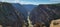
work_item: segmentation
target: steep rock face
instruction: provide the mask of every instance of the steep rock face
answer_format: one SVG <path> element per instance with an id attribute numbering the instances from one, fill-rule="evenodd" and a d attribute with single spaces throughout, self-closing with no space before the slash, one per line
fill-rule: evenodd
<path id="1" fill-rule="evenodd" d="M 12 5 L 11 3 L 0 2 L 0 25 L 1 23 L 4 27 L 9 26 L 17 27 L 21 27 L 23 23 L 23 18 L 24 18 L 23 14 L 19 12 L 16 10 L 15 9 Z M 17 25 L 21 24 L 20 25 L 20 26 Z"/>
<path id="2" fill-rule="evenodd" d="M 27 23 L 27 16 L 28 14 L 26 8 L 21 5 L 18 3 L 12 3 L 13 7 L 17 9 L 15 10 L 17 10 L 23 14 L 24 18 L 24 19 Z"/>
<path id="3" fill-rule="evenodd" d="M 59 7 L 56 3 L 56 5 L 52 4 L 53 5 L 49 4 L 51 5 L 41 5 L 37 6 L 34 10 L 31 11 L 30 15 L 30 19 L 32 22 L 32 24 L 36 24 L 38 22 L 39 23 L 40 22 L 44 23 L 47 27 L 49 26 L 49 20 L 51 20 L 58 16 L 60 16 L 60 7 L 59 9 L 60 5 Z"/>

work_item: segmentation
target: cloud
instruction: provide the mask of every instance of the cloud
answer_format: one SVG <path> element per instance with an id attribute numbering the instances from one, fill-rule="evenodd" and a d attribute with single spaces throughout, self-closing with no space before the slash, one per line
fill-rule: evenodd
<path id="1" fill-rule="evenodd" d="M 50 0 L 50 2 L 55 3 L 60 3 L 60 0 Z"/>
<path id="2" fill-rule="evenodd" d="M 36 4 L 34 1 L 33 3 L 31 2 L 21 1 L 20 4 Z"/>
<path id="3" fill-rule="evenodd" d="M 15 3 L 26 4 L 32 4 L 36 5 L 41 4 L 47 4 L 56 3 L 60 3 L 60 0 L 0 0 L 0 1 L 5 2 Z"/>
<path id="4" fill-rule="evenodd" d="M 30 2 L 26 1 L 28 2 L 24 1 L 21 1 L 20 4 L 31 4 L 35 5 L 44 4 L 52 4 L 48 2 L 47 3 L 45 2 Z"/>
<path id="5" fill-rule="evenodd" d="M 56 2 L 60 2 L 60 0 L 51 0 L 49 1 Z"/>
<path id="6" fill-rule="evenodd" d="M 14 3 L 18 3 L 20 1 L 18 0 L 0 0 L 0 2 L 7 2 Z"/>

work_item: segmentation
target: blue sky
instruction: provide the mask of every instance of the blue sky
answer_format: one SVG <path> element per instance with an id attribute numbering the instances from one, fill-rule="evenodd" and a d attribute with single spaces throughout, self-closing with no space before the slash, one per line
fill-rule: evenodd
<path id="1" fill-rule="evenodd" d="M 24 4 L 32 4 L 36 5 L 41 4 L 49 4 L 56 3 L 60 3 L 60 0 L 0 0 L 0 1 L 5 2 L 17 3 Z"/>

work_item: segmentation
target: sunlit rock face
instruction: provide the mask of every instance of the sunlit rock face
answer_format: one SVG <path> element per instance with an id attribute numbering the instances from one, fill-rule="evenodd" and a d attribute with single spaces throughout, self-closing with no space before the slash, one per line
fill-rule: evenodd
<path id="1" fill-rule="evenodd" d="M 50 26 L 51 27 L 60 27 L 60 19 L 56 19 L 58 20 L 52 20 Z"/>
<path id="2" fill-rule="evenodd" d="M 60 7 L 59 9 L 60 6 L 57 4 L 53 5 L 55 4 L 46 4 L 44 5 L 40 5 L 35 8 L 33 8 L 35 9 L 31 11 L 30 16 L 30 20 L 31 20 L 33 25 L 37 23 L 35 22 L 40 22 L 45 23 L 43 24 L 47 27 L 49 27 L 49 23 L 50 25 L 49 21 L 53 19 L 57 18 L 57 16 L 60 16 L 59 12 L 60 14 Z"/>
<path id="3" fill-rule="evenodd" d="M 3 27 L 9 26 L 16 27 L 22 27 L 24 23 L 23 21 L 25 21 L 23 19 L 24 17 L 22 13 L 18 11 L 13 7 L 11 3 L 1 2 L 0 3 L 0 25 L 3 25 Z"/>

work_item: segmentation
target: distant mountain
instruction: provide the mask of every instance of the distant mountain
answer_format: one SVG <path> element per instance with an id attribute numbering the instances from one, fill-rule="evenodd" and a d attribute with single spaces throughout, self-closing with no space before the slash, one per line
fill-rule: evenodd
<path id="1" fill-rule="evenodd" d="M 37 8 L 37 5 L 27 4 L 22 5 L 25 7 L 27 11 L 32 11 L 36 6 Z"/>
<path id="2" fill-rule="evenodd" d="M 49 26 L 49 21 L 50 21 L 55 18 L 58 18 L 60 15 L 60 7 L 59 9 L 60 6 L 56 5 L 58 4 L 40 4 L 40 5 L 34 8 L 30 13 L 30 19 L 32 22 L 32 24 L 36 24 L 36 22 L 39 23 L 40 22 L 44 23 L 47 27 Z"/>
<path id="3" fill-rule="evenodd" d="M 19 26 L 20 27 L 22 27 L 22 24 L 24 24 L 24 18 L 23 20 L 24 16 L 21 12 L 22 11 L 17 11 L 16 8 L 13 7 L 11 3 L 1 2 L 0 3 L 0 24 L 4 26 L 2 27 L 10 26 L 15 27 L 19 27 L 17 26 L 18 24 Z"/>

